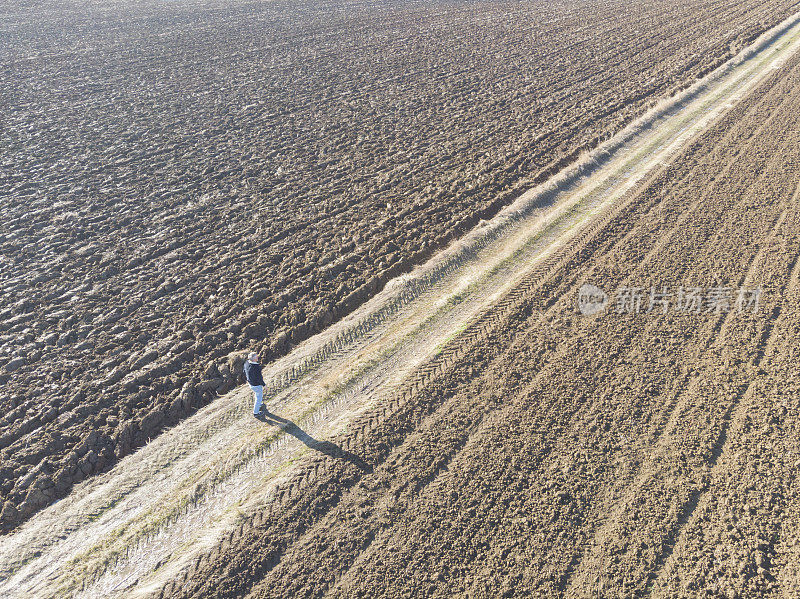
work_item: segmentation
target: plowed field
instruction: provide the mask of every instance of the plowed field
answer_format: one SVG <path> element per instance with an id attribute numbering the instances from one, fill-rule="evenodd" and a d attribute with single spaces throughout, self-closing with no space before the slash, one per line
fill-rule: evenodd
<path id="1" fill-rule="evenodd" d="M 0 592 L 13 597 L 492 597 L 798 596 L 800 497 L 795 484 L 800 462 L 800 377 L 795 373 L 800 330 L 800 18 L 786 23 L 672 103 L 649 113 L 578 168 L 528 194 L 409 276 L 396 280 L 368 303 L 267 368 L 269 417 L 265 423 L 252 420 L 247 389 L 217 400 L 23 524 L 0 544 Z M 608 293 L 608 304 L 590 315 L 579 300 L 589 284 Z M 737 303 L 759 290 L 758 303 Z"/>
<path id="2" fill-rule="evenodd" d="M 7 532 L 90 476 L 107 470 L 121 458 L 237 384 L 243 350 L 256 345 L 269 360 L 350 313 L 398 275 L 419 263 L 620 129 L 655 103 L 702 77 L 798 8 L 793 0 L 683 0 L 679 2 L 603 0 L 544 2 L 370 2 L 64 1 L 28 2 L 9 0 L 0 13 L 0 231 L 0 504 L 0 526 Z"/>
<path id="3" fill-rule="evenodd" d="M 794 481 L 800 464 L 800 398 L 797 371 L 800 261 L 800 139 L 800 56 L 796 56 L 753 94 L 652 177 L 600 227 L 573 246 L 571 254 L 519 297 L 511 313 L 396 409 L 374 415 L 336 442 L 371 467 L 333 457 L 319 458 L 294 488 L 186 579 L 170 586 L 165 597 L 607 596 L 792 596 L 796 595 L 800 497 Z M 578 314 L 576 307 L 579 286 L 588 282 L 609 290 L 624 286 L 764 288 L 759 310 L 676 312 Z"/>

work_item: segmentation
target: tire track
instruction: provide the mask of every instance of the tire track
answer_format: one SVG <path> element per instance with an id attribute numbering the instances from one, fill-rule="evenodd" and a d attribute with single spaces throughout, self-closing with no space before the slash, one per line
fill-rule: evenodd
<path id="1" fill-rule="evenodd" d="M 752 409 L 752 402 L 758 399 L 754 391 L 762 384 L 761 378 L 756 378 L 748 383 L 736 401 L 726 409 L 718 439 L 714 445 L 710 462 L 711 470 L 708 477 L 711 481 L 720 475 L 719 471 L 731 450 L 732 440 L 741 436 L 745 414 Z M 682 521 L 681 525 L 675 532 L 665 552 L 657 562 L 648 582 L 658 587 L 664 587 L 664 579 L 675 566 L 672 562 L 673 553 L 677 545 L 685 543 L 686 529 L 696 525 L 696 509 L 706 503 L 708 495 L 713 492 L 711 483 L 704 488 L 697 491 Z M 786 317 L 784 311 L 786 301 L 779 301 L 772 310 L 770 319 L 766 322 L 755 355 L 751 360 L 755 371 L 759 370 L 765 358 L 775 354 L 775 350 L 783 340 L 775 333 L 781 330 L 780 324 Z M 777 281 L 787 281 L 780 291 L 781 296 L 796 292 L 800 278 L 800 238 L 795 234 L 790 237 L 794 243 L 786 244 L 795 248 L 789 255 L 793 257 L 788 265 L 788 277 L 776 276 Z M 780 226 L 784 225 L 790 210 L 793 214 L 792 225 L 788 230 L 794 233 L 798 217 L 798 200 L 800 196 L 800 184 L 799 182 L 787 207 L 781 216 L 781 221 L 764 247 L 772 246 Z M 800 173 L 796 173 L 796 179 L 800 179 Z"/>
<path id="2" fill-rule="evenodd" d="M 688 394 L 684 394 L 683 401 L 675 409 L 671 410 L 671 415 L 666 427 L 667 431 L 674 431 L 677 426 L 677 419 L 686 407 L 688 402 L 692 399 Z M 691 496 L 683 509 L 684 517 L 678 517 L 679 527 L 686 523 L 691 515 L 692 507 L 693 503 Z M 751 269 L 748 273 L 752 275 L 752 270 L 759 267 L 758 261 L 764 257 L 764 248 L 768 247 L 770 243 L 767 243 L 754 258 Z M 779 216 L 772 230 L 771 237 L 773 240 L 781 224 L 785 220 L 786 214 L 785 209 L 781 216 Z M 618 521 L 625 519 L 624 512 L 625 506 L 618 509 L 618 516 L 611 521 Z M 731 319 L 727 318 L 722 322 L 718 322 L 715 326 L 713 332 L 727 324 L 731 324 Z M 714 345 L 717 347 L 725 347 L 724 341 L 720 341 L 724 335 L 720 332 L 720 336 Z M 701 374 L 694 378 L 695 385 L 705 377 Z M 663 432 L 656 440 L 656 446 L 658 446 L 659 439 L 666 438 L 668 443 L 670 438 L 664 437 Z M 602 536 L 609 536 L 608 529 L 598 534 Z M 642 493 L 631 493 L 630 497 L 639 497 Z M 652 468 L 647 476 L 648 479 L 654 476 Z M 768 324 L 765 329 L 765 334 L 770 330 Z M 649 468 L 643 467 L 643 471 L 647 472 Z M 780 151 L 775 156 L 781 157 Z M 773 159 L 773 164 L 778 160 Z M 788 143 L 786 147 L 792 147 Z M 747 200 L 744 201 L 746 206 Z M 758 184 L 757 181 L 754 186 Z"/>
<path id="3" fill-rule="evenodd" d="M 676 529 L 670 533 L 670 537 L 665 544 L 665 549 L 656 561 L 655 566 L 645 586 L 648 586 L 662 576 L 662 571 L 671 558 L 675 547 L 686 527 L 690 522 L 696 509 L 708 492 L 708 488 L 695 490 L 688 502 L 681 510 L 681 514 L 678 519 Z M 731 424 L 752 395 L 752 391 L 756 383 L 752 382 L 746 388 L 725 411 L 722 418 L 722 425 L 717 439 L 713 446 L 708 464 L 712 470 L 711 476 L 717 467 L 720 457 L 725 451 L 728 443 Z M 772 348 L 774 341 L 773 333 L 775 321 L 780 317 L 780 307 L 772 311 L 772 315 L 763 330 L 761 339 L 757 345 L 757 352 L 769 352 Z M 790 287 L 796 285 L 800 254 L 797 254 L 791 268 Z M 774 238 L 788 211 L 784 210 L 770 235 L 770 241 Z M 753 364 L 756 368 L 760 365 L 762 354 L 756 356 Z M 753 273 L 753 268 L 747 274 Z"/>

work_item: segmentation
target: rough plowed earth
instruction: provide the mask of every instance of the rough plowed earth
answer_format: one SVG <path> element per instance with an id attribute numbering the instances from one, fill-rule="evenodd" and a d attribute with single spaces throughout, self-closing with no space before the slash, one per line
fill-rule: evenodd
<path id="1" fill-rule="evenodd" d="M 794 121 L 800 109 L 800 26 L 793 20 L 742 61 L 709 78 L 638 132 L 582 177 L 566 178 L 549 209 L 526 197 L 429 264 L 268 368 L 270 418 L 265 424 L 244 420 L 246 393 L 236 393 L 207 407 L 25 524 L 0 546 L 0 591 L 19 597 L 137 597 L 664 596 L 783 596 L 795 594 L 799 501 L 793 485 L 800 458 L 795 374 L 800 243 L 800 138 Z M 603 287 L 763 287 L 759 311 L 643 312 L 583 316 L 576 311 L 577 290 L 586 282 Z"/>
<path id="2" fill-rule="evenodd" d="M 238 383 L 242 351 L 253 345 L 271 360 L 354 310 L 401 273 L 421 263 L 457 237 L 622 128 L 660 99 L 688 86 L 797 9 L 795 0 L 750 0 L 478 2 L 224 2 L 213 0 L 47 1 L 34 3 L 10 0 L 0 15 L 0 216 L 0 530 L 9 531 L 85 479 L 101 471 Z"/>
<path id="3" fill-rule="evenodd" d="M 545 279 L 527 291 L 496 327 L 396 408 L 360 421 L 335 442 L 370 465 L 368 470 L 334 456 L 317 458 L 314 477 L 304 479 L 183 579 L 163 589 L 163 597 L 198 597 L 617 596 L 793 596 L 797 591 L 798 493 L 794 483 L 800 457 L 797 361 L 800 261 L 800 136 L 795 123 L 800 106 L 800 57 L 796 56 L 659 172 Z M 576 312 L 577 288 L 587 281 L 606 289 L 630 286 L 764 287 L 757 313 L 730 311 L 581 315 Z"/>

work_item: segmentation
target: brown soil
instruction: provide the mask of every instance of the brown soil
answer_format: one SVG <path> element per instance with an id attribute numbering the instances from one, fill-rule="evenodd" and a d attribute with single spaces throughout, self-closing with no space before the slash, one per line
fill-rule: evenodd
<path id="1" fill-rule="evenodd" d="M 796 8 L 790 0 L 730 2 L 630 3 L 602 1 L 524 4 L 513 2 L 360 4 L 285 2 L 228 6 L 211 2 L 7 3 L 1 17 L 12 43 L 0 51 L 1 154 L 0 296 L 0 451 L 0 523 L 6 531 L 70 489 L 237 383 L 242 350 L 255 345 L 270 359 L 354 309 L 386 283 L 512 200 L 519 193 L 613 133 L 657 99 L 691 83 Z"/>
<path id="2" fill-rule="evenodd" d="M 735 597 L 792 596 L 797 593 L 797 544 L 800 498 L 794 483 L 800 459 L 800 384 L 796 375 L 800 270 L 800 142 L 795 124 L 800 105 L 800 56 L 796 56 L 706 132 L 692 142 L 674 163 L 657 170 L 604 221 L 587 230 L 576 243 L 459 337 L 398 396 L 359 420 L 334 443 L 358 459 L 320 454 L 309 459 L 269 507 L 246 522 L 212 553 L 199 559 L 191 573 L 162 590 L 162 597 L 267 597 L 554 596 L 639 597 L 712 596 Z M 625 286 L 764 287 L 758 312 L 661 313 L 580 315 L 576 309 L 578 288 L 587 281 L 610 291 Z"/>

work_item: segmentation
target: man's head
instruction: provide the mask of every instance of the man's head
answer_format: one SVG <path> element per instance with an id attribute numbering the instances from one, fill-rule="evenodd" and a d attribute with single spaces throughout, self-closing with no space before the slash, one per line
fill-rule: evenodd
<path id="1" fill-rule="evenodd" d="M 248 360 L 253 363 L 258 363 L 259 361 L 259 355 L 255 352 L 250 352 L 248 356 Z"/>

